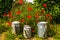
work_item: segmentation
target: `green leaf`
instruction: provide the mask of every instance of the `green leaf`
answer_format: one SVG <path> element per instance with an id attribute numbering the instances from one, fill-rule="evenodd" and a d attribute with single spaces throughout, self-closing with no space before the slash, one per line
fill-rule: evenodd
<path id="1" fill-rule="evenodd" d="M 46 1 L 48 0 L 43 0 Z"/>
<path id="2" fill-rule="evenodd" d="M 0 1 L 1 3 L 1 0 Z"/>

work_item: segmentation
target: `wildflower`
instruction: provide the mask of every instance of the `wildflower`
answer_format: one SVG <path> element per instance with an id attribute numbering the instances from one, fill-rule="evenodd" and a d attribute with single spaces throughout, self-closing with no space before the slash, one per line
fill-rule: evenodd
<path id="1" fill-rule="evenodd" d="M 15 17 L 14 16 L 10 16 L 10 18 L 14 19 Z"/>
<path id="2" fill-rule="evenodd" d="M 47 12 L 46 17 L 49 17 L 52 16 L 48 13 Z"/>
<path id="3" fill-rule="evenodd" d="M 4 18 L 7 14 L 5 13 L 3 14 Z"/>
<path id="4" fill-rule="evenodd" d="M 23 2 L 23 0 L 19 0 L 19 1 L 20 6 Z"/>
<path id="5" fill-rule="evenodd" d="M 50 16 L 50 20 L 52 20 L 52 16 Z"/>
<path id="6" fill-rule="evenodd" d="M 22 13 L 19 11 L 17 11 L 16 14 L 19 15 Z"/>
<path id="7" fill-rule="evenodd" d="M 47 13 L 46 16 L 47 20 L 50 19 L 48 20 L 52 20 L 52 18 L 51 14 Z"/>
<path id="8" fill-rule="evenodd" d="M 7 16 L 10 17 L 12 16 L 12 13 L 10 12 L 8 12 Z"/>
<path id="9" fill-rule="evenodd" d="M 33 9 L 30 7 L 28 7 L 28 11 L 31 11 Z"/>
<path id="10" fill-rule="evenodd" d="M 40 12 L 36 12 L 37 16 L 39 13 Z"/>
<path id="11" fill-rule="evenodd" d="M 45 4 L 44 2 L 43 7 L 46 8 L 47 6 L 46 2 Z"/>
<path id="12" fill-rule="evenodd" d="M 41 11 L 43 14 L 45 10 L 43 9 Z"/>
<path id="13" fill-rule="evenodd" d="M 8 11 L 8 15 L 12 15 L 11 10 L 9 13 Z"/>
<path id="14" fill-rule="evenodd" d="M 32 29 L 33 34 L 34 32 L 36 31 Z"/>
<path id="15" fill-rule="evenodd" d="M 11 22 L 10 21 L 6 23 L 8 23 L 8 26 L 11 26 Z"/>
<path id="16" fill-rule="evenodd" d="M 24 23 L 24 21 L 26 20 L 22 19 L 22 23 Z"/>
<path id="17" fill-rule="evenodd" d="M 33 17 L 30 15 L 28 15 L 27 18 L 31 19 Z"/>
<path id="18" fill-rule="evenodd" d="M 38 16 L 39 12 L 36 12 L 35 17 L 35 18 L 39 18 L 39 14 Z"/>
<path id="19" fill-rule="evenodd" d="M 35 18 L 39 18 L 39 16 L 37 15 L 35 15 Z"/>

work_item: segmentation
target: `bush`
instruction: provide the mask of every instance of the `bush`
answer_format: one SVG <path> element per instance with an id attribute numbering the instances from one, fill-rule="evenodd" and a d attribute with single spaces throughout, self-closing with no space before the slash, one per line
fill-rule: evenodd
<path id="1" fill-rule="evenodd" d="M 12 2 L 14 1 L 10 0 L 0 0 L 0 17 L 2 17 L 4 13 L 8 13 L 8 11 L 10 11 L 12 7 Z"/>
<path id="2" fill-rule="evenodd" d="M 7 30 L 11 30 L 11 27 L 7 26 L 6 23 L 3 22 L 5 21 L 0 19 L 0 34 L 7 31 Z"/>
<path id="3" fill-rule="evenodd" d="M 60 1 L 58 0 L 36 0 L 36 9 L 37 7 L 40 11 L 43 7 L 44 11 L 45 9 L 45 15 L 47 13 L 51 14 L 53 18 L 53 22 L 59 23 L 60 21 L 59 22 L 60 18 L 59 19 L 60 15 Z M 44 5 L 42 4 L 46 3 L 47 5 L 46 9 L 45 7 L 44 9 L 43 6 L 40 5 Z"/>
<path id="4" fill-rule="evenodd" d="M 10 32 L 6 32 L 5 37 L 6 37 L 5 40 L 14 40 L 15 39 L 15 35 Z"/>

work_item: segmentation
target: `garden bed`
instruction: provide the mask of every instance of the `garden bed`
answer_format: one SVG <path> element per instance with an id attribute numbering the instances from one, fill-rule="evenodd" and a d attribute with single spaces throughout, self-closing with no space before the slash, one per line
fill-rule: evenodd
<path id="1" fill-rule="evenodd" d="M 11 31 L 7 31 L 7 32 L 5 32 L 0 35 L 0 39 L 3 39 L 3 40 L 43 40 L 43 38 L 39 38 L 37 34 L 36 34 L 29 39 L 27 39 L 23 37 L 21 35 L 17 36 L 12 34 Z M 50 29 L 52 29 L 52 31 L 55 31 L 55 33 L 54 32 L 53 33 L 52 32 L 49 34 L 50 36 L 44 39 L 47 39 L 47 40 L 59 40 L 60 39 L 60 25 L 57 24 L 56 25 L 50 25 Z M 53 35 L 54 33 L 55 35 Z M 53 36 L 51 36 L 52 34 Z M 53 28 L 54 28 L 54 29 Z M 48 33 L 47 34 L 48 34 Z M 56 33 L 56 34 L 55 34 Z"/>
<path id="2" fill-rule="evenodd" d="M 42 38 L 39 38 L 35 36 L 36 37 L 30 38 L 30 39 L 25 39 L 24 37 L 23 39 L 16 38 L 14 40 L 54 40 L 54 38 L 53 37 L 49 37 L 50 38 L 42 39 Z M 5 34 L 2 34 L 2 36 L 0 36 L 0 40 L 6 40 Z M 12 38 L 11 40 L 13 40 Z M 10 39 L 9 39 L 10 40 Z"/>
<path id="3" fill-rule="evenodd" d="M 0 39 L 3 40 L 45 40 L 42 38 L 39 37 L 37 31 L 38 33 L 38 29 L 37 26 L 38 22 L 47 22 L 47 27 L 46 25 L 47 29 L 47 32 L 46 30 L 47 34 L 47 38 L 44 39 L 47 40 L 60 40 L 60 24 L 57 23 L 60 23 L 59 19 L 60 21 L 60 1 L 59 0 L 55 1 L 57 0 L 34 0 L 30 1 L 32 0 L 26 1 L 28 0 L 24 1 L 26 0 L 13 0 L 15 1 L 7 0 L 9 1 L 5 0 L 5 1 L 0 0 L 1 5 L 0 6 L 1 9 L 0 10 L 1 11 L 0 14 Z M 31 38 L 30 39 L 26 39 L 23 35 L 24 30 L 23 32 L 24 25 L 29 25 L 29 26 L 31 29 Z M 13 26 L 14 27 L 15 24 L 12 26 L 12 23 L 13 22 L 16 21 L 18 21 L 19 22 L 17 26 L 18 27 L 19 25 L 20 29 L 17 30 L 20 30 L 20 32 L 17 36 L 17 34 L 15 34 L 17 32 L 13 32 L 15 33 L 13 35 L 12 31 L 15 31 L 13 30 L 12 29 Z M 44 28 L 43 26 L 42 30 Z M 18 28 L 14 28 L 16 29 Z M 41 32 L 40 30 L 39 32 Z M 40 27 L 41 29 L 41 26 Z"/>

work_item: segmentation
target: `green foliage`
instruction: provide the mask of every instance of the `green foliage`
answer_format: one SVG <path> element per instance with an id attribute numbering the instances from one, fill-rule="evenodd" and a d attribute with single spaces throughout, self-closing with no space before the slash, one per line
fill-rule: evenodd
<path id="1" fill-rule="evenodd" d="M 47 30 L 47 35 L 48 37 L 52 37 L 57 33 L 53 30 L 55 30 L 55 26 L 53 25 L 54 26 L 48 25 Z"/>
<path id="2" fill-rule="evenodd" d="M 0 18 L 4 13 L 8 13 L 8 11 L 10 11 L 12 7 L 12 2 L 14 1 L 10 0 L 0 0 Z"/>
<path id="3" fill-rule="evenodd" d="M 59 20 L 60 20 L 59 16 L 60 18 L 60 1 L 58 0 L 35 0 L 36 2 L 34 3 L 36 3 L 35 7 L 38 8 L 36 9 L 40 11 L 42 8 L 44 9 L 45 9 L 45 14 L 48 13 L 50 13 L 51 14 L 53 18 L 53 23 L 54 21 L 58 23 L 60 22 Z M 42 6 L 45 2 L 47 5 L 47 7 L 45 8 L 42 7 L 44 6 Z"/>
<path id="4" fill-rule="evenodd" d="M 15 38 L 14 34 L 13 34 L 10 32 L 6 32 L 5 36 L 6 34 L 6 36 L 5 40 L 14 40 Z"/>
<path id="5" fill-rule="evenodd" d="M 35 30 L 35 32 L 31 34 L 34 34 L 37 33 L 37 22 L 40 22 L 40 21 L 46 21 L 46 15 L 48 13 L 51 14 L 52 17 L 53 17 L 53 21 L 56 21 L 56 18 L 57 20 L 59 19 L 60 22 L 60 1 L 59 0 L 35 0 L 34 2 L 36 3 L 32 4 L 31 3 L 25 3 L 24 1 L 23 4 L 20 5 L 20 4 L 17 3 L 16 4 L 14 3 L 14 5 L 12 5 L 12 0 L 0 0 L 0 13 L 1 15 L 0 16 L 2 16 L 5 12 L 8 13 L 11 10 L 12 13 L 12 15 L 9 16 L 14 17 L 14 18 L 11 18 L 7 16 L 7 17 L 5 17 L 3 18 L 4 20 L 3 21 L 7 21 L 7 20 L 12 22 L 12 21 L 20 21 L 20 23 L 21 25 L 20 26 L 21 26 L 21 34 L 22 34 L 23 26 L 27 24 L 29 25 L 32 27 L 32 29 L 34 29 Z M 48 32 L 48 36 L 54 36 L 57 33 L 54 31 L 55 30 L 55 26 L 54 25 L 52 29 L 50 28 L 50 25 L 48 25 L 48 29 L 47 29 L 48 31 L 47 31 Z M 6 40 L 14 40 L 15 37 L 16 36 L 9 32 L 6 34 Z M 0 23 L 0 32 L 2 33 L 2 32 L 4 32 L 9 29 L 6 26 L 2 26 L 2 23 Z M 35 18 L 35 14 L 36 14 L 36 12 L 39 12 L 39 14 L 38 14 L 39 18 Z M 19 35 L 17 36 L 18 38 L 23 38 L 23 35 Z M 28 15 L 32 16 L 32 18 L 30 19 L 27 18 Z M 31 11 L 28 10 L 28 7 L 31 7 L 32 8 L 32 10 L 30 9 Z M 46 7 L 43 7 L 43 5 L 44 3 L 47 4 L 45 5 Z M 42 11 L 42 8 L 44 10 L 44 13 L 41 12 Z M 20 15 L 18 11 L 20 11 L 21 13 Z M 22 22 L 22 19 L 24 19 L 24 22 Z M 15 13 L 18 12 L 18 14 Z M 40 15 L 43 14 L 43 16 Z M 50 22 L 51 20 L 48 20 Z M 13 9 L 11 10 L 11 8 Z M 13 6 L 13 8 L 12 7 Z M 51 24 L 49 23 L 49 24 Z M 19 15 L 18 14 L 19 14 Z M 49 17 L 48 17 L 49 18 Z M 60 31 L 59 31 L 60 32 Z"/>
<path id="6" fill-rule="evenodd" d="M 20 34 L 16 37 L 20 39 L 24 38 L 22 34 Z"/>
<path id="7" fill-rule="evenodd" d="M 5 32 L 10 29 L 10 27 L 4 26 L 2 20 L 0 18 L 0 34 L 4 32 Z"/>

